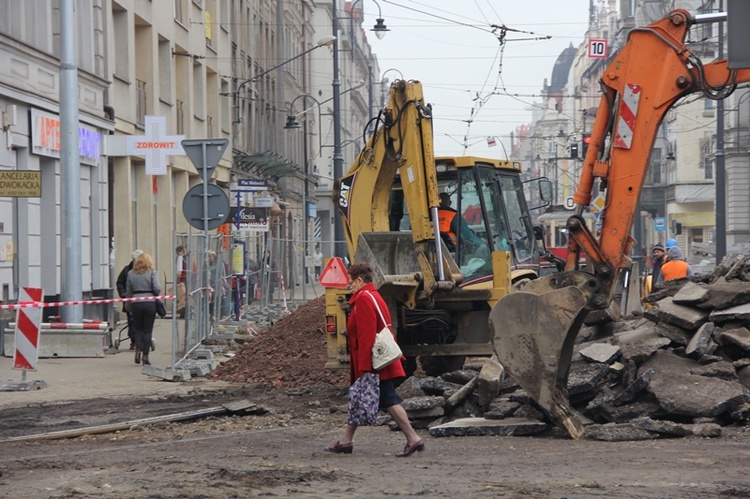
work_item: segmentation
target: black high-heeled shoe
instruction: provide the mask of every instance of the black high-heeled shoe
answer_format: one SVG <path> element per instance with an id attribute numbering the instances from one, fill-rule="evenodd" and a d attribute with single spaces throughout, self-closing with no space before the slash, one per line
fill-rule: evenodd
<path id="1" fill-rule="evenodd" d="M 329 446 L 324 449 L 327 452 L 332 453 L 336 453 L 351 454 L 353 451 L 353 443 L 341 444 L 338 441 L 330 446 Z"/>
<path id="2" fill-rule="evenodd" d="M 425 450 L 425 446 L 424 442 L 420 438 L 420 440 L 411 446 L 407 444 L 402 452 L 395 454 L 396 457 L 408 457 L 417 452 L 421 452 Z"/>

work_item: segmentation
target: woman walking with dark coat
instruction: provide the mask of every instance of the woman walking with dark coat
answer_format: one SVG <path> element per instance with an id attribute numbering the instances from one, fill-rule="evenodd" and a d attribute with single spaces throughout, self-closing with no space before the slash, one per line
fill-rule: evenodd
<path id="1" fill-rule="evenodd" d="M 134 335 L 136 344 L 135 363 L 139 364 L 142 360 L 143 365 L 150 365 L 148 354 L 152 340 L 153 328 L 156 315 L 156 303 L 154 299 L 147 301 L 135 301 L 130 303 L 130 309 L 133 316 Z M 132 269 L 128 274 L 126 285 L 126 294 L 128 298 L 135 298 L 160 295 L 162 290 L 151 256 L 147 253 L 143 253 L 136 258 Z"/>
<path id="2" fill-rule="evenodd" d="M 350 281 L 349 286 L 354 291 L 350 301 L 351 309 L 347 322 L 347 329 L 350 352 L 350 378 L 351 384 L 367 372 L 374 372 L 372 365 L 372 349 L 377 332 L 387 325 L 382 323 L 381 314 L 387 323 L 390 324 L 390 310 L 372 282 L 372 270 L 367 263 L 352 265 L 349 270 Z M 405 410 L 401 404 L 403 400 L 396 393 L 396 380 L 407 377 L 400 361 L 396 361 L 377 372 L 380 379 L 380 409 L 388 412 L 401 429 L 407 440 L 404 450 L 396 454 L 397 457 L 407 457 L 414 453 L 425 449 L 424 443 L 412 427 Z M 356 424 L 347 423 L 342 437 L 334 444 L 326 448 L 326 452 L 351 454 L 353 450 L 353 437 L 357 428 Z"/>

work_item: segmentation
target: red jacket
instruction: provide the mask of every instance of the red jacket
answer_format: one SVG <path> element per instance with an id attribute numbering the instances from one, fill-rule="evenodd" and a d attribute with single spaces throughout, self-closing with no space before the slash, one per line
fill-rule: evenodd
<path id="1" fill-rule="evenodd" d="M 383 316 L 387 322 L 391 323 L 390 312 L 386 304 L 372 283 L 367 283 L 354 293 L 349 301 L 351 308 L 347 322 L 347 330 L 350 353 L 350 374 L 352 383 L 368 371 L 372 371 L 372 349 L 376 335 L 385 325 L 381 319 L 369 294 L 374 297 Z M 396 361 L 378 372 L 381 380 L 385 380 L 406 377 L 402 362 Z"/>

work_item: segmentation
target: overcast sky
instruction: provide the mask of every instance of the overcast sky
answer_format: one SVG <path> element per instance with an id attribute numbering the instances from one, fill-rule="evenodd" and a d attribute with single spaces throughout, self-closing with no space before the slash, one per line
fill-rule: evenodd
<path id="1" fill-rule="evenodd" d="M 487 137 L 495 136 L 502 140 L 510 154 L 510 134 L 517 126 L 531 121 L 531 113 L 527 110 L 533 101 L 539 102 L 544 79 L 550 79 L 554 63 L 561 51 L 572 43 L 577 48 L 582 41 L 587 27 L 589 0 L 378 0 L 386 24 L 390 30 L 382 41 L 368 31 L 368 38 L 386 78 L 392 81 L 399 77 L 422 81 L 426 101 L 433 104 L 433 122 L 436 155 L 466 155 L 486 156 L 504 159 L 502 146 L 489 147 Z M 369 30 L 375 24 L 378 8 L 374 0 L 360 0 L 356 7 L 364 6 L 365 20 L 363 27 Z M 507 43 L 502 47 L 492 29 L 493 24 L 533 33 L 507 32 Z M 474 120 L 470 127 L 466 122 L 473 114 Z M 503 96 L 504 90 L 519 97 Z M 549 35 L 551 39 L 531 40 Z"/>

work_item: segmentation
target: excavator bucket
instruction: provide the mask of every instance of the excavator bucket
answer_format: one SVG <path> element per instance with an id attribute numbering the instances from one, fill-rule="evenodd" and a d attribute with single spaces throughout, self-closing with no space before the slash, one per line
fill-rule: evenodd
<path id="1" fill-rule="evenodd" d="M 574 439 L 580 438 L 583 433 L 582 423 L 568 402 L 567 383 L 574 342 L 586 315 L 590 297 L 598 288 L 598 281 L 583 273 L 571 272 L 546 277 L 534 281 L 521 291 L 508 294 L 494 305 L 489 316 L 489 326 L 494 333 L 493 346 L 498 358 L 508 372 L 551 418 L 555 423 L 564 427 Z"/>
<path id="2" fill-rule="evenodd" d="M 373 270 L 373 280 L 381 294 L 394 297 L 406 304 L 408 308 L 413 308 L 421 292 L 439 287 L 443 284 L 453 286 L 453 282 L 441 283 L 436 282 L 437 253 L 433 242 L 414 243 L 411 232 L 404 231 L 400 232 L 368 232 L 360 234 L 354 259 L 355 262 L 368 262 Z M 444 269 L 449 281 L 460 280 L 461 276 L 459 268 L 448 252 L 445 243 L 441 241 Z"/>

